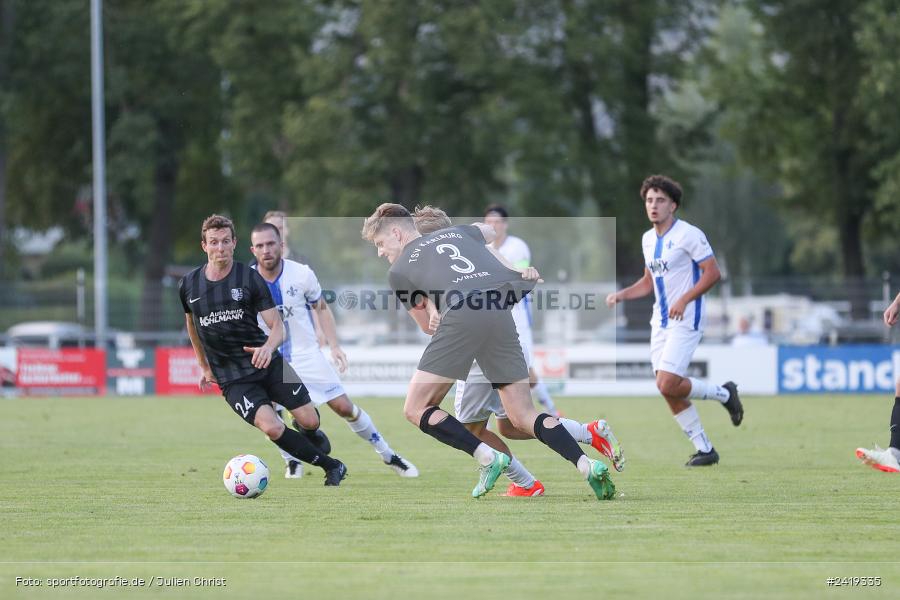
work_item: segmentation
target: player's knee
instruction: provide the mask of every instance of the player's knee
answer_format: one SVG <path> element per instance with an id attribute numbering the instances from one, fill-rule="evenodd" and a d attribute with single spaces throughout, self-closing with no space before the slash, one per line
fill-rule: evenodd
<path id="1" fill-rule="evenodd" d="M 423 410 L 417 406 L 413 405 L 407 402 L 404 406 L 404 416 L 409 422 L 417 427 L 419 426 Z"/>
<path id="2" fill-rule="evenodd" d="M 314 430 L 319 428 L 320 424 L 319 416 L 315 408 L 311 404 L 307 404 L 298 411 L 293 414 L 300 427 L 307 430 Z"/>
<path id="3" fill-rule="evenodd" d="M 343 418 L 347 419 L 353 417 L 354 405 L 346 396 L 341 396 L 328 402 L 329 405 L 336 414 Z"/>
<path id="4" fill-rule="evenodd" d="M 659 376 L 656 381 L 658 390 L 662 395 L 667 396 L 675 395 L 679 383 L 677 379 L 669 376 Z"/>
<path id="5" fill-rule="evenodd" d="M 271 440 L 276 440 L 280 438 L 284 431 L 285 427 L 283 423 L 276 419 L 274 420 L 266 420 L 263 422 L 258 424 L 259 429 Z"/>

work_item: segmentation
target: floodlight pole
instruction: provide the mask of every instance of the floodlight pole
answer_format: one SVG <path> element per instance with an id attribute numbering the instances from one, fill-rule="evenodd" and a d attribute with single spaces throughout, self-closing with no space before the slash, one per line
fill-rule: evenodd
<path id="1" fill-rule="evenodd" d="M 107 332 L 107 263 L 105 149 L 104 80 L 103 61 L 103 43 L 102 0 L 91 0 L 91 78 L 92 100 L 93 175 L 94 283 L 95 343 L 98 348 L 105 347 Z"/>

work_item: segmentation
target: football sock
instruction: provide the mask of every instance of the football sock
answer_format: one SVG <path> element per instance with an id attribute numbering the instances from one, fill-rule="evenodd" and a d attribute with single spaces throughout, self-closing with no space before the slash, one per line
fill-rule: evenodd
<path id="1" fill-rule="evenodd" d="M 559 422 L 576 441 L 585 444 L 590 444 L 592 439 L 590 433 L 587 428 L 587 424 L 580 423 L 572 419 L 557 417 Z"/>
<path id="2" fill-rule="evenodd" d="M 448 413 L 441 411 L 444 416 L 439 422 L 433 425 L 428 423 L 430 417 L 439 407 L 432 406 L 424 412 L 420 420 L 420 430 L 445 444 L 451 446 L 474 456 L 475 451 L 481 443 L 479 439 L 470 432 L 456 419 Z"/>
<path id="3" fill-rule="evenodd" d="M 286 464 L 288 464 L 292 462 L 299 460 L 297 459 L 283 449 L 279 447 L 279 451 L 283 458 Z"/>
<path id="4" fill-rule="evenodd" d="M 347 420 L 348 425 L 352 431 L 364 440 L 370 443 L 374 449 L 381 457 L 384 462 L 389 462 L 394 452 L 375 427 L 370 417 L 364 410 L 357 406 L 354 406 L 354 416 Z"/>
<path id="5" fill-rule="evenodd" d="M 340 462 L 323 453 L 311 443 L 307 437 L 285 426 L 282 436 L 277 439 L 272 441 L 280 448 L 291 455 L 304 462 L 329 470 L 337 467 Z"/>
<path id="6" fill-rule="evenodd" d="M 540 405 L 546 409 L 550 414 L 556 414 L 557 410 L 554 402 L 546 386 L 543 381 L 539 381 L 533 389 L 533 391 Z"/>
<path id="7" fill-rule="evenodd" d="M 544 425 L 544 420 L 551 417 L 545 413 L 540 413 L 536 419 L 534 425 L 535 437 L 567 460 L 577 466 L 580 458 L 585 455 L 573 437 L 566 430 L 564 426 L 558 425 L 549 428 Z"/>
<path id="8" fill-rule="evenodd" d="M 473 456 L 480 465 L 486 466 L 492 463 L 495 458 L 495 450 L 483 442 L 477 446 L 473 452 Z"/>
<path id="9" fill-rule="evenodd" d="M 727 402 L 730 397 L 730 392 L 721 386 L 714 384 L 710 382 L 694 378 L 689 378 L 692 387 L 688 398 L 702 400 L 717 400 L 723 403 Z"/>
<path id="10" fill-rule="evenodd" d="M 506 472 L 507 477 L 515 484 L 526 489 L 532 487 L 536 479 L 517 458 L 511 456 L 511 461 Z"/>
<path id="11" fill-rule="evenodd" d="M 684 432 L 694 445 L 696 449 L 701 452 L 708 452 L 713 448 L 704 431 L 700 418 L 695 406 L 691 405 L 686 409 L 673 416 Z"/>
<path id="12" fill-rule="evenodd" d="M 892 410 L 890 425 L 890 430 L 891 434 L 890 441 L 890 447 L 893 448 L 900 449 L 900 397 L 895 397 L 895 404 Z"/>

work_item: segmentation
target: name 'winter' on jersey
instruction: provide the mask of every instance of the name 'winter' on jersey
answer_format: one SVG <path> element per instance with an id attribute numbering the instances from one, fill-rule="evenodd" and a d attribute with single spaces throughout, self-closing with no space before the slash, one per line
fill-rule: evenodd
<path id="1" fill-rule="evenodd" d="M 651 323 L 654 327 L 686 326 L 696 330 L 702 330 L 705 311 L 703 297 L 698 298 L 686 307 L 682 321 L 671 321 L 668 316 L 669 307 L 693 287 L 699 279 L 701 272 L 699 263 L 713 256 L 713 251 L 704 233 L 698 228 L 680 219 L 676 219 L 668 230 L 660 237 L 653 228 L 643 234 L 642 245 L 645 266 L 650 272 L 654 283 L 655 301 Z"/>
<path id="2" fill-rule="evenodd" d="M 299 353 L 319 350 L 312 314 L 312 307 L 322 296 L 321 286 L 313 270 L 308 266 L 289 259 L 283 259 L 281 272 L 275 281 L 266 283 L 285 326 L 285 340 L 279 350 L 289 361 Z M 260 327 L 265 331 L 269 330 L 260 318 Z M 254 264 L 255 270 L 259 266 Z"/>

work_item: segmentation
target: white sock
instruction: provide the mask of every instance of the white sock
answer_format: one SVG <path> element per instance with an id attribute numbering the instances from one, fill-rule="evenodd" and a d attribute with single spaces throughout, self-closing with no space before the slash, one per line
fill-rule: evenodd
<path id="1" fill-rule="evenodd" d="M 351 420 L 347 418 L 348 425 L 352 431 L 372 445 L 375 450 L 381 457 L 384 462 L 389 462 L 394 452 L 377 430 L 368 414 L 358 406 L 354 406 L 355 419 Z"/>
<path id="2" fill-rule="evenodd" d="M 476 447 L 473 456 L 480 465 L 486 466 L 492 463 L 494 459 L 494 449 L 482 442 Z"/>
<path id="3" fill-rule="evenodd" d="M 710 382 L 694 378 L 689 378 L 692 387 L 689 396 L 690 399 L 706 400 L 717 400 L 723 403 L 727 402 L 730 397 L 730 392 L 721 386 L 714 384 Z"/>
<path id="4" fill-rule="evenodd" d="M 704 431 L 700 418 L 695 406 L 692 405 L 683 411 L 673 416 L 698 451 L 703 452 L 708 452 L 713 448 Z"/>
<path id="5" fill-rule="evenodd" d="M 590 460 L 586 455 L 582 455 L 578 460 L 576 466 L 586 480 L 590 474 L 591 468 Z"/>
<path id="6" fill-rule="evenodd" d="M 532 487 L 536 480 L 535 478 L 516 457 L 511 457 L 511 461 L 506 472 L 507 477 L 515 484 L 526 489 Z"/>
<path id="7" fill-rule="evenodd" d="M 583 444 L 590 444 L 592 439 L 591 435 L 587 428 L 587 424 L 580 423 L 574 420 L 562 417 L 557 417 L 558 421 L 575 440 Z"/>
<path id="8" fill-rule="evenodd" d="M 533 389 L 533 391 L 540 405 L 544 407 L 552 416 L 556 416 L 557 412 L 554 402 L 548 391 L 546 386 L 543 381 L 539 381 Z"/>
<path id="9" fill-rule="evenodd" d="M 281 454 L 286 464 L 290 464 L 292 462 L 301 462 L 290 454 L 284 450 L 279 447 L 279 451 Z"/>
<path id="10" fill-rule="evenodd" d="M 900 462 L 900 449 L 893 447 L 889 447 L 890 452 L 891 452 L 896 459 Z"/>

